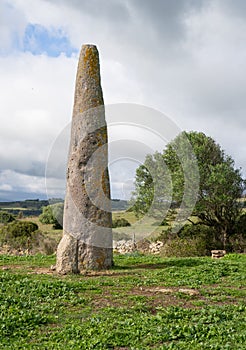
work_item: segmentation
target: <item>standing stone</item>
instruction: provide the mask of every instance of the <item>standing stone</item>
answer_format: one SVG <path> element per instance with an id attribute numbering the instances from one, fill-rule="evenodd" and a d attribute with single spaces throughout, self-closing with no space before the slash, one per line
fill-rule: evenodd
<path id="1" fill-rule="evenodd" d="M 112 253 L 112 222 L 108 168 L 107 129 L 105 119 L 105 114 L 103 96 L 101 86 L 99 59 L 97 48 L 93 45 L 83 45 L 80 55 L 77 72 L 71 134 L 67 173 L 66 197 L 64 207 L 63 230 L 63 236 L 58 246 L 56 269 L 58 273 L 77 273 L 82 269 L 106 269 L 111 267 L 113 262 Z"/>

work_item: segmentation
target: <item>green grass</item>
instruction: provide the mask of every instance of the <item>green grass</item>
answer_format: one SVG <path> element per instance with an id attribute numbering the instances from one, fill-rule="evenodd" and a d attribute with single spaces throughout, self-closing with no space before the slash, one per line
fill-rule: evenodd
<path id="1" fill-rule="evenodd" d="M 146 215 L 143 219 L 137 218 L 133 212 L 121 211 L 117 212 L 113 212 L 113 219 L 119 218 L 123 218 L 130 222 L 131 226 L 127 227 L 118 227 L 113 229 L 113 232 L 117 232 L 119 234 L 123 234 L 127 236 L 132 239 L 134 234 L 134 237 L 138 240 L 145 238 L 155 238 L 159 236 L 163 229 L 168 227 L 161 226 L 157 226 L 161 223 L 159 222 L 158 222 L 153 218 Z"/>
<path id="2" fill-rule="evenodd" d="M 115 266 L 111 271 L 93 272 L 86 271 L 79 275 L 58 276 L 49 272 L 48 267 L 56 262 L 54 256 L 45 257 L 40 255 L 23 257 L 0 256 L 0 349 L 154 349 L 245 349 L 246 341 L 245 322 L 246 318 L 245 295 L 245 286 L 246 256 L 233 254 L 219 260 L 211 260 L 211 258 L 162 258 L 155 256 L 142 256 L 138 254 L 123 256 L 115 256 Z"/>

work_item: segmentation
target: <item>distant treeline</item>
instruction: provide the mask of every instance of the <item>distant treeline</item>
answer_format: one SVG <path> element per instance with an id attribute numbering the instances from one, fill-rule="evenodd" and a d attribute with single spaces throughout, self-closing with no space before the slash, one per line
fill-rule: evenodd
<path id="1" fill-rule="evenodd" d="M 38 199 L 26 199 L 28 200 L 20 201 L 4 202 L 0 202 L 0 210 L 4 210 L 14 215 L 19 215 L 20 212 L 22 212 L 24 217 L 31 216 L 39 216 L 42 212 L 42 207 L 47 206 L 51 204 L 64 201 L 61 199 L 42 200 Z"/>
<path id="2" fill-rule="evenodd" d="M 112 210 L 115 211 L 126 210 L 128 207 L 128 201 L 124 200 L 116 199 L 112 199 L 111 204 Z"/>
<path id="3" fill-rule="evenodd" d="M 33 209 L 39 209 L 43 206 L 45 206 L 49 205 L 49 201 L 47 200 L 32 199 L 28 199 L 23 201 L 3 202 L 0 202 L 0 208 L 16 208 Z"/>
<path id="4" fill-rule="evenodd" d="M 59 203 L 63 202 L 63 199 L 59 198 L 51 198 L 53 199 L 46 200 L 32 199 L 28 199 L 23 201 L 1 202 L 0 203 L 0 210 L 4 210 L 7 211 L 12 214 L 18 216 L 20 212 L 22 212 L 24 217 L 31 216 L 39 216 L 42 212 L 42 208 L 51 204 Z M 112 210 L 115 211 L 126 210 L 128 206 L 128 202 L 125 200 L 116 199 L 112 199 Z"/>

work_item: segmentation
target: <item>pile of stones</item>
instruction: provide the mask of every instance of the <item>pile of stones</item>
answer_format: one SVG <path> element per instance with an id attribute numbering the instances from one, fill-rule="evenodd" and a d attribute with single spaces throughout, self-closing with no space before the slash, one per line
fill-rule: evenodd
<path id="1" fill-rule="evenodd" d="M 116 253 L 122 254 L 131 253 L 135 251 L 141 252 L 142 253 L 159 254 L 162 248 L 164 243 L 160 241 L 155 242 L 151 242 L 147 240 L 141 240 L 137 242 L 133 242 L 133 240 L 121 240 L 119 241 L 114 241 L 113 244 L 113 248 Z"/>
<path id="2" fill-rule="evenodd" d="M 226 252 L 225 250 L 212 250 L 211 253 L 213 259 L 217 259 L 221 258 L 225 256 Z"/>
<path id="3" fill-rule="evenodd" d="M 122 254 L 131 253 L 137 250 L 136 248 L 136 244 L 131 240 L 121 240 L 119 241 L 114 241 L 113 244 L 113 248 L 116 253 Z"/>
<path id="4" fill-rule="evenodd" d="M 149 252 L 152 254 L 159 254 L 164 244 L 162 241 L 156 241 L 158 242 L 154 242 L 150 244 L 149 248 Z"/>

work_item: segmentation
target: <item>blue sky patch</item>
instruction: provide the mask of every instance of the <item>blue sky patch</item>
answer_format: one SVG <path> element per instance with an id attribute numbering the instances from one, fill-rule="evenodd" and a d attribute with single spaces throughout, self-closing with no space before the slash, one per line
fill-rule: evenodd
<path id="1" fill-rule="evenodd" d="M 48 29 L 41 25 L 37 24 L 28 24 L 25 31 L 23 42 L 23 50 L 30 52 L 34 55 L 46 54 L 52 57 L 57 57 L 61 54 L 64 53 L 67 57 L 71 57 L 72 54 L 78 52 L 77 48 L 72 47 L 69 39 L 66 35 L 62 29 L 52 28 Z"/>

